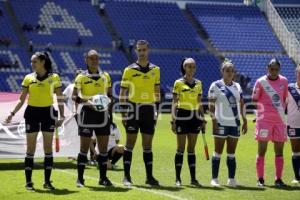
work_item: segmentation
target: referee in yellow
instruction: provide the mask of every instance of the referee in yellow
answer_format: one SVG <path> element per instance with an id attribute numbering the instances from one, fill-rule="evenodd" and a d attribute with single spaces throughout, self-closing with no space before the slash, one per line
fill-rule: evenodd
<path id="1" fill-rule="evenodd" d="M 124 170 L 124 177 L 123 184 L 126 186 L 130 186 L 132 182 L 130 174 L 130 170 L 132 159 L 132 152 L 136 142 L 138 132 L 140 131 L 142 135 L 143 155 L 146 171 L 147 178 L 145 183 L 152 186 L 159 186 L 159 182 L 153 177 L 152 170 L 153 162 L 152 145 L 152 141 L 155 130 L 155 127 L 160 99 L 160 68 L 157 66 L 149 62 L 148 56 L 149 52 L 149 43 L 145 40 L 137 40 L 135 52 L 136 52 L 138 58 L 136 62 L 125 68 L 122 78 L 121 84 L 120 95 L 119 99 L 122 107 L 125 112 L 122 112 L 123 124 L 126 130 L 126 144 L 123 158 Z"/>
<path id="2" fill-rule="evenodd" d="M 26 75 L 22 83 L 22 91 L 18 103 L 14 109 L 6 119 L 7 124 L 11 122 L 12 118 L 19 110 L 25 102 L 27 95 L 29 95 L 27 107 L 24 114 L 26 129 L 27 150 L 25 160 L 26 190 L 35 190 L 31 179 L 34 162 L 34 157 L 38 132 L 41 131 L 43 135 L 43 140 L 45 156 L 44 161 L 44 174 L 45 182 L 43 188 L 52 190 L 55 189 L 52 185 L 50 179 L 53 163 L 52 145 L 54 130 L 55 132 L 55 125 L 60 126 L 64 119 L 64 109 L 63 102 L 64 102 L 61 90 L 61 83 L 59 75 L 52 72 L 52 63 L 47 53 L 41 52 L 36 52 L 31 58 L 31 64 L 34 72 L 30 74 Z M 56 121 L 58 112 L 53 107 L 53 92 L 57 95 L 58 106 L 60 114 L 60 119 Z"/>
<path id="3" fill-rule="evenodd" d="M 78 105 L 79 113 L 78 120 L 78 133 L 80 137 L 80 152 L 78 155 L 77 164 L 78 172 L 77 187 L 84 187 L 84 178 L 83 178 L 85 167 L 88 161 L 87 156 L 91 142 L 91 137 L 95 134 L 96 136 L 99 150 L 99 154 L 97 157 L 100 173 L 99 185 L 108 186 L 112 186 L 111 181 L 106 177 L 108 155 L 107 148 L 110 132 L 110 115 L 108 109 L 109 105 L 103 106 L 103 109 L 97 110 L 95 105 L 91 100 L 96 95 L 101 95 L 100 102 L 108 102 L 107 99 L 112 97 L 111 86 L 111 79 L 108 73 L 102 71 L 99 67 L 99 53 L 95 50 L 90 50 L 85 57 L 85 61 L 87 65 L 87 70 L 76 77 L 72 98 Z"/>
<path id="4" fill-rule="evenodd" d="M 180 175 L 183 162 L 183 157 L 187 139 L 188 163 L 190 172 L 191 180 L 191 184 L 197 186 L 201 186 L 201 185 L 196 178 L 196 164 L 195 147 L 197 142 L 197 138 L 201 129 L 205 133 L 205 128 L 206 122 L 204 118 L 204 113 L 201 101 L 202 93 L 202 85 L 201 81 L 194 78 L 194 75 L 196 71 L 196 61 L 192 58 L 185 58 L 181 64 L 181 72 L 183 77 L 175 81 L 173 89 L 172 114 L 172 130 L 177 136 L 177 151 L 175 156 L 176 186 L 181 186 L 181 179 Z"/>

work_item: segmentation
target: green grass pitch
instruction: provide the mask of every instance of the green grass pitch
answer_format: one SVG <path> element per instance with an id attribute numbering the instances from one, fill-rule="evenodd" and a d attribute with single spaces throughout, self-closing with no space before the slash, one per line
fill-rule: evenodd
<path id="1" fill-rule="evenodd" d="M 115 186 L 114 188 L 106 188 L 98 185 L 98 170 L 93 166 L 88 166 L 85 173 L 86 187 L 79 189 L 75 187 L 76 175 L 76 163 L 66 158 L 55 158 L 55 169 L 52 175 L 53 184 L 58 189 L 54 191 L 47 191 L 42 188 L 43 178 L 42 159 L 35 159 L 36 165 L 33 174 L 33 181 L 35 184 L 36 192 L 30 192 L 25 190 L 24 185 L 25 180 L 23 168 L 23 160 L 0 160 L 0 200 L 21 199 L 29 199 L 36 200 L 47 199 L 64 200 L 101 199 L 105 200 L 114 199 L 128 200 L 141 199 L 145 200 L 149 199 L 153 200 L 160 199 L 216 199 L 220 200 L 225 199 L 237 200 L 250 199 L 264 200 L 287 199 L 297 200 L 300 196 L 300 185 L 296 186 L 290 186 L 284 189 L 277 189 L 273 187 L 274 181 L 274 159 L 273 146 L 270 142 L 266 160 L 266 181 L 267 187 L 261 189 L 256 187 L 255 162 L 257 144 L 254 139 L 254 125 L 251 120 L 251 116 L 249 116 L 249 130 L 247 135 L 241 137 L 238 146 L 236 155 L 237 161 L 237 172 L 236 177 L 238 181 L 242 186 L 236 189 L 231 189 L 226 187 L 227 179 L 226 154 L 222 155 L 219 180 L 223 187 L 217 189 L 210 187 L 211 169 L 211 165 L 210 161 L 206 161 L 204 156 L 202 140 L 200 136 L 196 147 L 197 165 L 197 178 L 204 186 L 200 188 L 193 187 L 189 185 L 190 179 L 187 163 L 187 154 L 185 153 L 184 165 L 182 171 L 182 177 L 183 187 L 179 188 L 174 185 L 175 179 L 174 160 L 174 156 L 176 149 L 176 138 L 170 129 L 170 114 L 163 114 L 157 124 L 155 136 L 153 144 L 154 160 L 154 175 L 160 182 L 163 187 L 157 188 L 151 188 L 145 185 L 145 170 L 142 156 L 141 139 L 140 135 L 133 154 L 132 177 L 135 186 L 131 188 L 126 188 L 122 186 L 123 173 L 121 160 L 117 164 L 121 169 L 116 171 L 109 171 L 108 175 Z M 291 152 L 290 145 L 288 142 L 285 147 L 285 167 L 283 179 L 288 185 L 293 178 L 293 173 L 291 163 Z M 211 124 L 209 119 L 206 137 L 208 142 L 210 157 L 213 151 L 213 142 L 211 134 Z M 121 125 L 120 120 L 116 119 L 123 136 L 121 142 L 124 143 L 125 139 L 124 129 Z"/>

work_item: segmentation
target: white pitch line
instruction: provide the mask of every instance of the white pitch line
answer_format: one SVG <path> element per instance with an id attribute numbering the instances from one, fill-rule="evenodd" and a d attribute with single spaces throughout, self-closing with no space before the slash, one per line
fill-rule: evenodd
<path id="1" fill-rule="evenodd" d="M 140 191 L 152 193 L 158 195 L 167 197 L 171 199 L 178 200 L 188 200 L 185 198 L 179 197 L 168 193 L 156 191 L 148 189 L 136 187 L 137 186 L 131 186 L 127 188 L 138 190 Z M 57 168 L 54 169 L 57 171 L 58 171 L 69 174 L 75 176 L 77 176 L 78 175 L 74 173 L 69 171 Z M 83 176 L 89 179 L 95 180 L 99 180 L 98 179 L 90 176 L 85 176 L 87 175 Z M 124 186 L 121 184 L 113 182 L 113 184 L 119 186 Z"/>

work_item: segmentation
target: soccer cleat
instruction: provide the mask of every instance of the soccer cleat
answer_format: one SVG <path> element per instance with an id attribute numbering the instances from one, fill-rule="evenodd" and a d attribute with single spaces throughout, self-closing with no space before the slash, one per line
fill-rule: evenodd
<path id="1" fill-rule="evenodd" d="M 291 181 L 291 184 L 299 184 L 300 182 L 300 180 L 295 179 Z"/>
<path id="2" fill-rule="evenodd" d="M 220 185 L 218 179 L 212 179 L 210 184 L 214 187 L 220 187 Z"/>
<path id="3" fill-rule="evenodd" d="M 235 179 L 228 179 L 227 185 L 230 187 L 235 188 L 239 186 L 239 185 Z"/>
<path id="4" fill-rule="evenodd" d="M 35 189 L 33 185 L 35 185 L 31 182 L 27 182 L 29 183 L 26 183 L 25 187 L 26 189 L 31 191 L 35 191 Z"/>
<path id="5" fill-rule="evenodd" d="M 127 187 L 129 187 L 133 184 L 131 180 L 131 177 L 124 177 L 123 181 L 123 185 Z"/>
<path id="6" fill-rule="evenodd" d="M 99 181 L 99 185 L 108 186 L 106 187 L 112 186 L 113 186 L 113 185 L 110 180 L 106 177 L 107 178 L 104 178 Z"/>
<path id="7" fill-rule="evenodd" d="M 265 186 L 265 182 L 263 178 L 259 178 L 257 182 L 257 186 L 260 187 L 264 187 Z"/>
<path id="8" fill-rule="evenodd" d="M 151 186 L 160 186 L 159 183 L 160 182 L 153 177 L 149 178 L 148 177 L 145 183 Z"/>
<path id="9" fill-rule="evenodd" d="M 81 188 L 85 187 L 84 182 L 84 180 L 80 181 L 79 178 L 76 183 L 76 186 L 79 188 Z"/>
<path id="10" fill-rule="evenodd" d="M 276 187 L 286 187 L 287 186 L 281 179 L 277 179 L 274 184 L 275 184 Z"/>
<path id="11" fill-rule="evenodd" d="M 191 181 L 191 185 L 198 186 L 196 187 L 201 187 L 202 186 L 199 182 L 198 180 L 194 179 L 192 180 Z"/>
<path id="12" fill-rule="evenodd" d="M 181 180 L 180 179 L 176 179 L 175 186 L 179 186 L 178 187 L 182 186 Z"/>
<path id="13" fill-rule="evenodd" d="M 43 186 L 45 190 L 46 189 L 53 190 L 56 188 L 50 183 L 52 182 L 45 182 Z"/>

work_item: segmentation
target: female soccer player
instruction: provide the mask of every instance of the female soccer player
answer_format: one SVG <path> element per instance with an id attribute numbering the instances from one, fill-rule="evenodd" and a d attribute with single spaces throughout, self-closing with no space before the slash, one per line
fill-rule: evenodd
<path id="1" fill-rule="evenodd" d="M 240 116 L 242 116 L 243 122 L 242 129 L 242 133 L 246 135 L 247 129 L 247 120 L 244 111 L 244 103 L 242 90 L 240 85 L 232 80 L 234 79 L 235 68 L 232 62 L 226 59 L 222 64 L 221 69 L 222 79 L 217 81 L 213 82 L 210 87 L 208 96 L 209 100 L 209 109 L 212 120 L 213 131 L 214 141 L 215 146 L 214 153 L 212 159 L 212 176 L 211 185 L 215 187 L 219 187 L 218 177 L 221 154 L 222 154 L 225 142 L 227 142 L 227 157 L 228 177 L 229 175 L 228 184 L 229 187 L 237 187 L 238 185 L 235 179 L 236 165 L 235 153 L 239 137 L 240 137 Z"/>
<path id="2" fill-rule="evenodd" d="M 87 71 L 84 72 L 77 76 L 73 92 L 73 100 L 78 104 L 78 108 L 80 113 L 78 117 L 78 131 L 80 138 L 80 152 L 77 160 L 78 174 L 77 187 L 84 187 L 84 180 L 83 176 L 86 164 L 87 164 L 87 155 L 91 142 L 91 138 L 95 132 L 97 140 L 99 152 L 97 159 L 100 171 L 100 177 L 99 184 L 105 186 L 111 186 L 112 184 L 110 180 L 106 177 L 108 156 L 107 149 L 108 141 L 110 133 L 110 118 L 107 106 L 104 109 L 97 111 L 95 106 L 91 100 L 95 95 L 100 94 L 111 97 L 111 80 L 109 74 L 100 70 L 99 67 L 99 57 L 98 52 L 94 50 L 90 50 L 86 56 Z M 98 100 L 102 102 L 102 99 Z"/>
<path id="3" fill-rule="evenodd" d="M 17 113 L 24 103 L 27 95 L 29 95 L 28 104 L 24 114 L 26 129 L 27 150 L 25 160 L 26 190 L 35 190 L 31 179 L 34 163 L 34 157 L 38 132 L 41 131 L 43 135 L 43 140 L 45 156 L 44 161 L 44 174 L 45 182 L 43 186 L 46 189 L 55 189 L 52 185 L 50 179 L 53 163 L 52 144 L 55 125 L 59 127 L 62 123 L 64 118 L 64 112 L 63 99 L 61 89 L 61 83 L 59 75 L 52 73 L 52 64 L 47 53 L 37 52 L 31 57 L 31 64 L 34 72 L 30 74 L 26 75 L 22 83 L 22 92 L 18 103 L 14 109 L 6 119 L 7 124 L 11 122 L 13 116 Z M 60 119 L 56 122 L 57 112 L 53 107 L 53 93 L 56 93 L 60 115 Z"/>
<path id="4" fill-rule="evenodd" d="M 296 69 L 296 83 L 293 83 L 289 84 L 288 89 L 289 93 L 288 94 L 288 121 L 287 132 L 290 139 L 292 150 L 292 162 L 295 178 L 292 182 L 294 184 L 300 183 L 300 64 L 299 64 Z"/>
<path id="5" fill-rule="evenodd" d="M 267 74 L 258 79 L 255 84 L 252 97 L 253 101 L 257 103 L 257 108 L 256 133 L 256 137 L 255 137 L 258 142 L 258 154 L 256 160 L 256 169 L 258 181 L 257 182 L 257 186 L 262 187 L 264 186 L 264 157 L 267 150 L 268 141 L 272 141 L 274 143 L 276 175 L 275 180 L 275 186 L 280 187 L 286 186 L 285 185 L 282 180 L 282 175 L 284 162 L 283 155 L 284 142 L 287 140 L 286 129 L 285 114 L 286 102 L 288 95 L 288 82 L 286 78 L 280 75 L 280 62 L 276 59 L 271 59 L 268 65 L 267 70 Z"/>
<path id="6" fill-rule="evenodd" d="M 201 186 L 201 185 L 196 178 L 196 164 L 195 147 L 197 140 L 198 135 L 201 129 L 205 132 L 205 126 L 206 122 L 204 119 L 204 114 L 201 102 L 202 88 L 202 82 L 194 78 L 196 70 L 196 61 L 192 58 L 185 58 L 181 64 L 181 70 L 183 77 L 175 81 L 173 89 L 172 114 L 172 130 L 177 136 L 177 152 L 175 155 L 175 162 L 176 180 L 175 185 L 181 186 L 181 179 L 180 175 L 183 162 L 183 156 L 187 140 L 188 163 L 190 171 L 191 180 L 191 184 L 197 186 Z"/>

